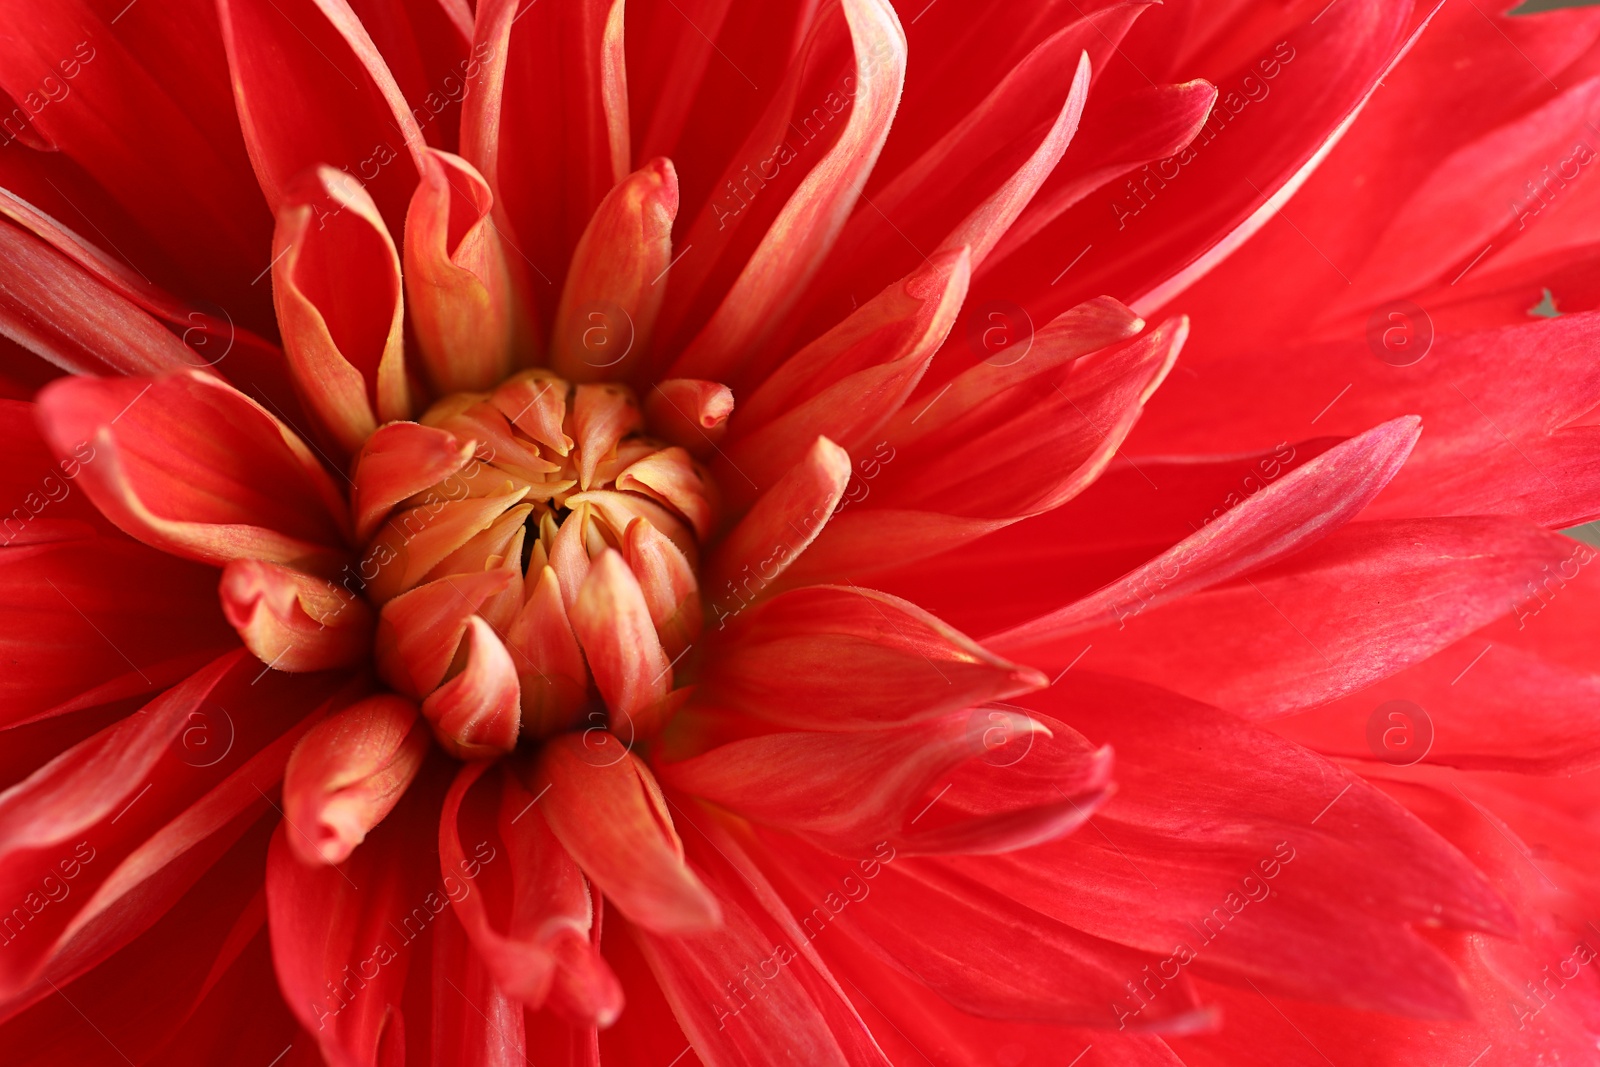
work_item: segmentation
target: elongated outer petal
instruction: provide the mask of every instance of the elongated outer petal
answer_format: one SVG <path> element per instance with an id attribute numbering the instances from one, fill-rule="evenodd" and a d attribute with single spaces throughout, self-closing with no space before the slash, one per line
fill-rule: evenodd
<path id="1" fill-rule="evenodd" d="M 670 375 L 724 379 L 741 364 L 798 298 L 819 267 L 857 200 L 861 187 L 882 149 L 905 80 L 906 40 L 892 6 L 879 0 L 843 0 L 842 7 L 855 53 L 858 78 L 850 116 L 837 141 L 789 199 L 709 321 L 673 365 Z"/>
<path id="2" fill-rule="evenodd" d="M 907 866 L 959 873 L 1080 930 L 1152 953 L 1170 954 L 1180 940 L 1227 974 L 1249 977 L 1264 991 L 1415 1015 L 1461 1016 L 1466 1005 L 1458 979 L 1442 952 L 1416 929 L 1423 926 L 1511 933 L 1515 914 L 1472 861 L 1380 790 L 1342 767 L 1226 713 L 1136 681 L 1102 676 L 1079 666 L 1048 690 L 1025 698 L 1022 703 L 1068 719 L 1089 738 L 1116 748 L 1119 789 L 1094 820 L 1119 851 L 1097 833 L 1082 833 L 1002 856 L 916 859 Z M 1230 848 L 1191 848 L 1196 826 L 1228 826 Z M 1387 946 L 1381 960 L 1369 950 L 1377 942 Z M 1250 896 L 1246 915 L 1230 914 Z M 1205 752 L 1203 761 L 1175 754 Z"/>
<path id="3" fill-rule="evenodd" d="M 87 736 L 0 795 L 0 888 L 13 901 L 25 901 L 47 875 L 64 873 L 58 861 L 72 857 L 79 866 L 69 894 L 31 917 L 21 937 L 13 938 L 0 956 L 0 994 L 10 1007 L 19 991 L 27 1001 L 53 995 L 50 983 L 63 988 L 152 927 L 227 846 L 270 809 L 263 795 L 277 783 L 294 742 L 320 717 L 320 707 L 340 681 L 336 675 L 262 675 L 255 661 L 242 648 L 213 661 L 135 713 Z"/>
<path id="4" fill-rule="evenodd" d="M 465 895 L 456 906 L 468 936 L 503 990 L 532 1008 L 544 1006 L 577 1013 L 580 1021 L 608 1026 L 622 1009 L 622 988 L 598 952 L 594 901 L 580 868 L 555 837 L 535 804 L 541 799 L 528 792 L 511 773 L 495 772 L 484 782 L 487 763 L 463 767 L 446 797 L 439 830 L 440 861 L 445 874 L 454 876 L 474 870 L 485 853 L 504 853 L 511 877 L 481 880 L 478 892 Z"/>
<path id="5" fill-rule="evenodd" d="M 376 619 L 371 607 L 357 595 L 325 579 L 261 560 L 235 559 L 224 568 L 219 594 L 225 615 L 255 656 L 274 669 L 292 672 L 315 671 L 351 666 L 363 661 L 370 648 Z"/>
<path id="6" fill-rule="evenodd" d="M 1425 658 L 1498 618 L 1517 611 L 1528 593 L 1572 557 L 1573 541 L 1516 518 L 1499 516 L 1359 522 L 1350 524 L 1297 555 L 1239 582 L 1216 586 L 1160 608 L 1103 637 L 1084 663 L 1093 669 L 1134 676 L 1259 719 L 1271 718 L 1347 695 Z M 1172 648 L 1173 634 L 1187 632 L 1201 616 L 1218 624 Z"/>
<path id="7" fill-rule="evenodd" d="M 428 376 L 439 393 L 488 389 L 505 377 L 511 362 L 511 292 L 501 240 L 491 216 L 494 196 L 481 173 L 460 157 L 430 148 L 426 154 L 421 179 L 408 207 L 405 240 L 405 272 L 406 292 Z"/>
<path id="8" fill-rule="evenodd" d="M 718 928 L 691 938 L 675 937 L 637 926 L 631 931 L 681 1027 L 706 1067 L 748 1067 L 771 1062 L 771 1049 L 778 1048 L 809 1067 L 887 1067 L 890 1061 L 810 939 L 816 932 L 795 920 L 800 908 L 787 908 L 768 878 L 710 813 L 701 808 L 685 843 L 691 867 L 720 902 L 725 922 Z"/>
<path id="9" fill-rule="evenodd" d="M 325 1062 L 336 1067 L 388 1067 L 403 1062 L 407 1022 L 403 1004 L 408 974 L 427 943 L 419 944 L 450 904 L 433 864 L 417 861 L 435 848 L 439 793 L 418 783 L 342 865 L 303 863 L 288 842 L 294 830 L 285 822 L 274 836 L 267 856 L 265 890 L 274 968 L 286 1003 L 306 1032 L 314 1035 Z"/>
<path id="10" fill-rule="evenodd" d="M 64 370 L 78 374 L 113 372 L 148 375 L 199 364 L 201 358 L 130 300 L 100 282 L 61 253 L 15 225 L 0 222 L 0 276 L 6 281 L 0 292 L 0 334 Z"/>
<path id="11" fill-rule="evenodd" d="M 947 337 L 967 292 L 971 263 L 967 249 L 942 252 L 899 282 L 891 285 L 833 329 L 789 359 L 743 406 L 729 428 L 733 440 L 718 468 L 735 501 L 753 495 L 749 482 L 765 486 L 794 464 L 819 434 L 830 438 L 848 451 L 860 452 L 901 409 Z"/>
<path id="12" fill-rule="evenodd" d="M 671 688 L 671 667 L 655 631 L 648 604 L 634 574 L 617 551 L 608 549 L 594 559 L 571 612 L 571 623 L 588 661 L 590 671 L 614 721 L 626 721 L 643 734 L 656 729 L 653 712 Z"/>
<path id="13" fill-rule="evenodd" d="M 597 208 L 575 250 L 553 325 L 549 365 L 566 379 L 578 382 L 632 377 L 631 371 L 643 365 L 667 283 L 665 277 L 671 258 L 671 231 L 678 207 L 677 177 L 670 160 L 657 158 L 629 176 L 609 192 Z"/>
<path id="14" fill-rule="evenodd" d="M 349 172 L 368 188 L 391 233 L 403 233 L 407 203 L 421 171 L 425 142 L 407 103 L 367 32 L 346 0 L 219 0 L 217 4 L 241 126 L 256 176 L 271 208 L 283 202 L 288 181 L 309 167 L 322 164 Z M 329 100 L 341 100 L 341 106 L 328 107 Z"/>
<path id="15" fill-rule="evenodd" d="M 247 284 L 262 268 L 272 220 L 260 201 L 238 134 L 238 119 L 228 95 L 213 3 L 185 1 L 139 19 L 91 2 L 39 3 L 29 1 L 0 11 L 0 88 L 6 95 L 7 189 L 34 200 L 15 172 L 29 172 L 68 209 L 51 213 L 96 231 L 147 265 L 150 252 L 184 267 L 191 290 L 241 311 L 240 301 L 251 301 L 253 316 L 265 294 Z M 138 248 L 127 240 L 129 226 L 106 225 L 111 214 L 130 219 L 138 226 Z"/>
<path id="16" fill-rule="evenodd" d="M 1338 528 L 1359 513 L 1398 472 L 1420 435 L 1420 420 L 1402 417 L 1339 445 L 1285 476 L 1173 548 L 1097 592 L 1044 617 L 988 639 L 989 646 L 1029 658 L 1066 635 L 1107 624 L 1120 624 L 1122 619 L 1186 592 L 1194 592 L 1281 558 Z"/>
<path id="17" fill-rule="evenodd" d="M 283 802 L 289 847 L 301 862 L 315 864 L 341 864 L 394 807 L 418 773 L 431 741 L 426 723 L 419 717 L 414 703 L 392 695 L 379 695 L 362 700 L 320 722 L 302 737 L 289 758 L 284 777 Z"/>
<path id="18" fill-rule="evenodd" d="M 507 630 L 506 642 L 519 676 L 524 731 L 536 738 L 566 729 L 588 698 L 588 673 L 582 653 L 570 623 L 556 572 L 548 565 L 541 570 L 523 608 Z"/>
<path id="19" fill-rule="evenodd" d="M 379 423 L 409 417 L 410 402 L 404 364 L 400 261 L 395 246 L 370 194 L 348 174 L 323 164 L 289 182 L 277 212 L 278 224 L 274 235 L 272 269 L 274 303 L 296 390 L 305 407 L 346 454 L 357 451 Z"/>
<path id="20" fill-rule="evenodd" d="M 445 749 L 460 759 L 488 759 L 513 750 L 520 730 L 520 694 L 516 670 L 504 644 L 484 619 L 475 615 L 466 621 L 465 664 L 461 672 L 425 697 L 421 708 Z"/>
<path id="21" fill-rule="evenodd" d="M 896 849 L 886 850 L 892 862 L 872 864 L 876 876 L 869 882 L 852 879 L 880 898 L 859 909 L 846 908 L 832 919 L 839 923 L 841 939 L 864 943 L 965 1011 L 985 1017 L 1022 1022 L 1114 1026 L 1116 1019 L 1109 1005 L 1144 978 L 1148 955 L 1042 914 L 976 878 L 930 868 Z M 1149 1003 L 1143 1021 L 1181 1029 L 1202 1020 L 1199 1001 L 1185 975 L 1178 975 Z M 779 846 L 804 897 L 821 900 L 829 891 L 824 855 L 800 845 Z M 929 916 L 928 926 L 921 930 L 903 920 L 906 915 Z M 881 858 L 884 848 L 876 854 L 865 849 L 855 855 Z"/>
<path id="22" fill-rule="evenodd" d="M 133 536 L 172 554 L 219 565 L 235 558 L 256 558 L 332 573 L 345 552 L 345 507 L 341 495 L 313 453 L 291 430 L 261 406 L 219 380 L 193 370 L 157 379 L 64 379 L 53 383 L 39 395 L 38 409 L 43 431 L 58 455 L 66 457 L 82 442 L 91 442 L 100 459 L 84 468 L 81 484 L 102 512 Z"/>
<path id="23" fill-rule="evenodd" d="M 669 379 L 655 384 L 645 399 L 645 415 L 652 433 L 702 458 L 712 452 L 716 443 L 726 432 L 728 419 L 735 407 L 732 390 L 720 383 L 691 379 Z"/>
<path id="24" fill-rule="evenodd" d="M 747 610 L 730 623 L 716 654 L 708 659 L 699 692 L 716 705 L 735 708 L 761 718 L 801 728 L 859 730 L 912 721 L 1043 687 L 1048 679 L 1037 671 L 1005 661 L 906 601 L 859 587 L 818 586 L 792 590 Z"/>
<path id="25" fill-rule="evenodd" d="M 651 772 L 615 735 L 598 729 L 565 734 L 546 743 L 535 770 L 533 782 L 550 787 L 541 807 L 552 831 L 587 874 L 627 918 L 646 928 L 663 934 L 688 934 L 717 927 L 722 915 L 716 900 L 684 862 L 684 853 L 665 800 Z"/>
<path id="26" fill-rule="evenodd" d="M 844 492 L 853 471 L 848 453 L 825 437 L 815 438 L 808 453 L 761 496 L 712 554 L 707 573 L 706 594 L 711 603 L 713 619 L 721 629 L 723 617 L 764 591 L 806 548 L 824 528 Z"/>
<path id="27" fill-rule="evenodd" d="M 803 834 L 843 855 L 870 850 L 877 842 L 897 837 L 908 819 L 917 814 L 922 794 L 939 778 L 964 761 L 984 756 L 984 731 L 965 710 L 897 729 L 843 732 L 783 731 L 730 742 L 705 754 L 658 769 L 665 784 L 712 801 L 745 816 Z M 1032 733 L 1048 735 L 1048 727 L 1019 713 L 1012 732 L 1022 745 L 1030 744 Z"/>
<path id="28" fill-rule="evenodd" d="M 384 426 L 365 442 L 355 460 L 352 475 L 352 511 L 357 542 L 366 542 L 399 502 L 438 484 L 464 468 L 472 457 L 472 443 L 461 441 L 449 432 L 408 422 L 400 422 Z"/>

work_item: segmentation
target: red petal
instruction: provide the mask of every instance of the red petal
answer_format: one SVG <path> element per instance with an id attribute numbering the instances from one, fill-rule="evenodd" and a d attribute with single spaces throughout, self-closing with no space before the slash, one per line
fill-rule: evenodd
<path id="1" fill-rule="evenodd" d="M 671 228 L 678 209 L 677 177 L 670 161 L 657 158 L 616 185 L 599 205 L 575 250 L 552 329 L 551 367 L 570 381 L 635 378 L 633 371 L 642 365 L 667 286 L 665 277 L 671 258 Z"/>
<path id="2" fill-rule="evenodd" d="M 587 874 L 624 915 L 645 928 L 665 934 L 690 934 L 717 927 L 722 918 L 717 902 L 683 861 L 683 849 L 659 788 L 646 766 L 615 735 L 594 728 L 581 734 L 567 733 L 546 743 L 532 780 L 549 786 L 541 807 L 552 831 Z"/>
<path id="3" fill-rule="evenodd" d="M 508 867 L 497 867 L 457 904 L 463 926 L 500 988 L 535 1010 L 547 1002 L 584 1022 L 610 1025 L 622 1008 L 622 989 L 593 942 L 594 903 L 581 871 L 551 832 L 541 813 L 533 809 L 539 798 L 525 791 L 511 774 L 497 775 L 489 784 L 473 791 L 486 766 L 466 766 L 458 775 L 446 800 L 440 828 L 440 860 L 448 877 L 482 869 L 489 858 L 504 850 Z M 472 842 L 472 857 L 465 849 Z"/>
<path id="4" fill-rule="evenodd" d="M 983 737 L 989 721 L 960 712 L 897 729 L 831 733 L 789 731 L 732 741 L 702 755 L 659 768 L 666 784 L 712 801 L 740 815 L 797 833 L 838 854 L 870 850 L 875 843 L 900 836 L 902 827 L 917 811 L 928 788 L 963 762 L 987 755 Z M 1017 713 L 1009 731 L 1031 745 L 1031 733 L 1049 734 L 1045 726 Z"/>
<path id="5" fill-rule="evenodd" d="M 803 728 L 866 729 L 920 719 L 1044 686 L 1047 679 L 1036 671 L 1002 660 L 914 606 L 877 592 L 858 588 L 813 587 L 786 592 L 750 609 L 731 624 L 715 656 L 709 657 L 699 694 L 715 706 L 729 706 L 770 721 Z"/>
<path id="6" fill-rule="evenodd" d="M 1176 546 L 1093 595 L 992 638 L 990 644 L 1016 653 L 1056 646 L 1068 635 L 1123 620 L 1157 604 L 1229 579 L 1282 558 L 1330 533 L 1359 513 L 1395 475 L 1407 458 L 1420 432 L 1419 420 L 1405 417 L 1383 425 L 1338 446 L 1289 473 Z"/>
<path id="7" fill-rule="evenodd" d="M 556 571 L 547 566 L 539 573 L 535 586 L 521 612 L 508 629 L 506 642 L 519 676 L 524 729 L 531 737 L 542 737 L 567 728 L 588 698 L 588 672 L 583 655 L 569 621 Z"/>
<path id="8" fill-rule="evenodd" d="M 352 666 L 364 661 L 371 646 L 375 617 L 368 603 L 326 580 L 263 561 L 235 559 L 225 567 L 219 593 L 225 615 L 250 650 L 271 668 L 291 672 L 315 671 Z"/>
<path id="9" fill-rule="evenodd" d="M 403 232 L 407 205 L 420 173 L 425 142 L 404 98 L 368 33 L 344 0 L 220 0 L 218 7 L 240 119 L 255 172 L 270 206 L 275 209 L 285 200 L 285 186 L 296 175 L 320 163 L 351 172 L 370 191 L 391 233 Z M 338 108 L 326 105 L 335 98 L 343 102 Z"/>
<path id="10" fill-rule="evenodd" d="M 352 510 L 354 514 L 356 540 L 363 542 L 369 539 L 396 505 L 408 498 L 442 482 L 465 467 L 472 457 L 473 443 L 460 441 L 448 432 L 407 422 L 383 426 L 364 443 L 353 465 Z"/>
<path id="11" fill-rule="evenodd" d="M 719 629 L 726 625 L 726 617 L 762 594 L 823 530 L 844 492 L 852 473 L 849 454 L 824 436 L 814 439 L 808 453 L 765 492 L 716 550 L 708 566 L 706 588 Z"/>
<path id="12" fill-rule="evenodd" d="M 1515 610 L 1528 588 L 1570 557 L 1573 542 L 1516 519 L 1490 517 L 1354 523 L 1273 568 L 1188 597 L 1133 621 L 1125 630 L 1082 635 L 1096 644 L 1084 665 L 1151 681 L 1253 717 L 1267 718 L 1323 703 L 1360 689 L 1434 653 L 1497 618 Z"/>
<path id="13" fill-rule="evenodd" d="M 710 453 L 725 431 L 727 419 L 734 409 L 734 398 L 731 390 L 721 383 L 690 379 L 670 379 L 655 384 L 644 402 L 647 421 L 653 433 L 702 457 Z"/>
<path id="14" fill-rule="evenodd" d="M 242 650 L 214 662 L 143 709 L 72 747 L 7 792 L 0 806 L 0 888 L 20 902 L 50 874 L 66 875 L 72 883 L 72 894 L 35 913 L 26 930 L 0 959 L 0 986 L 35 1000 L 92 968 L 151 926 L 232 842 L 267 810 L 264 795 L 279 779 L 294 741 L 322 714 L 318 708 L 338 680 L 325 676 L 262 675 L 257 666 Z"/>
<path id="15" fill-rule="evenodd" d="M 123 537 L 85 537 L 0 549 L 0 596 L 7 608 L 0 616 L 0 689 L 1 723 L 7 727 L 155 691 L 177 682 L 237 643 L 217 607 L 214 571 L 161 554 Z M 47 519 L 41 517 L 24 529 L 33 531 Z"/>
<path id="16" fill-rule="evenodd" d="M 489 598 L 504 590 L 514 578 L 509 568 L 466 575 L 454 575 L 427 583 L 386 603 L 381 610 L 375 658 L 380 676 L 398 691 L 419 699 L 434 690 L 443 680 L 467 627 L 467 622 Z"/>
<path id="17" fill-rule="evenodd" d="M 864 450 L 905 403 L 950 331 L 966 294 L 971 265 L 967 251 L 944 252 L 887 289 L 828 332 L 791 357 L 750 397 L 730 426 L 734 440 L 720 456 L 719 471 L 735 501 L 752 497 L 751 483 L 766 486 L 795 464 L 819 436 L 829 437 L 850 453 Z"/>
<path id="18" fill-rule="evenodd" d="M 841 6 L 853 49 L 857 76 L 849 116 L 837 139 L 784 205 L 710 319 L 673 364 L 670 376 L 727 379 L 755 350 L 794 303 L 820 266 L 854 206 L 862 185 L 884 144 L 905 77 L 906 40 L 892 9 L 880 0 L 842 0 Z M 689 234 L 686 248 L 704 232 L 708 244 L 712 224 L 722 225 L 711 209 L 710 204 Z M 675 300 L 689 300 L 699 287 L 692 283 L 674 287 Z M 752 152 L 740 152 L 735 161 L 763 158 Z M 832 17 L 823 15 L 818 26 L 828 27 Z M 765 153 L 771 141 L 758 146 Z"/>
<path id="19" fill-rule="evenodd" d="M 134 536 L 173 554 L 219 565 L 236 558 L 257 558 L 332 573 L 343 553 L 345 508 L 342 497 L 314 455 L 291 430 L 263 408 L 220 381 L 193 371 L 158 379 L 76 379 L 57 381 L 40 393 L 38 412 L 44 431 L 59 456 L 67 456 L 83 442 L 93 443 L 99 462 L 84 467 L 84 489 L 106 515 Z"/>
<path id="20" fill-rule="evenodd" d="M 284 773 L 283 804 L 289 846 L 299 860 L 310 865 L 343 863 L 374 827 L 394 808 L 420 769 L 430 743 L 428 731 L 411 702 L 387 695 L 368 698 L 340 711 L 313 727 L 294 748 Z"/>
<path id="21" fill-rule="evenodd" d="M 411 407 L 404 365 L 399 256 L 374 202 L 359 181 L 325 164 L 296 177 L 284 188 L 273 245 L 273 290 L 278 319 L 298 396 L 344 453 L 355 453 L 380 422 L 409 417 Z"/>
<path id="22" fill-rule="evenodd" d="M 494 198 L 483 176 L 462 158 L 430 149 L 425 157 L 421 180 L 411 200 L 406 220 L 405 257 L 406 292 L 429 380 L 440 393 L 489 389 L 505 377 L 511 365 L 512 321 L 511 292 L 501 241 L 490 214 Z"/>
<path id="23" fill-rule="evenodd" d="M 628 728 L 647 735 L 657 727 L 653 712 L 672 687 L 671 666 L 657 637 L 648 604 L 632 571 L 615 550 L 608 549 L 595 558 L 571 612 L 571 622 L 586 657 L 596 685 L 615 723 L 628 723 Z"/>
<path id="24" fill-rule="evenodd" d="M 409 969 L 420 950 L 416 944 L 450 905 L 451 888 L 438 884 L 430 864 L 417 861 L 431 851 L 438 806 L 436 790 L 410 789 L 404 801 L 344 864 L 308 866 L 294 854 L 287 837 L 294 831 L 284 824 L 274 836 L 267 860 L 266 889 L 274 964 L 285 1000 L 305 1030 L 313 1034 L 325 1060 L 340 1067 L 386 1067 L 403 1061 L 407 1018 L 402 1004 Z"/>
<path id="25" fill-rule="evenodd" d="M 36 237 L 7 222 L 0 222 L 0 269 L 6 282 L 0 293 L 0 320 L 7 336 L 61 369 L 76 373 L 153 374 L 201 364 L 202 359 L 142 309 Z"/>
<path id="26" fill-rule="evenodd" d="M 421 711 L 433 725 L 436 737 L 449 753 L 463 760 L 492 758 L 511 751 L 515 746 L 520 726 L 520 693 L 516 671 L 510 655 L 493 629 L 480 616 L 472 616 L 466 621 L 465 664 L 461 672 L 426 696 Z"/>

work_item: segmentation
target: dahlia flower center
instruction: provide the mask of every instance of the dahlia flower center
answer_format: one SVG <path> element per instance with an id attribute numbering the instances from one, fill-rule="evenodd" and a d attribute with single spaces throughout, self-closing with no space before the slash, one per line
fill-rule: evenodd
<path id="1" fill-rule="evenodd" d="M 639 399 L 627 385 L 610 382 L 574 384 L 547 369 L 521 371 L 489 392 L 459 392 L 437 401 L 416 423 L 394 423 L 376 432 L 358 458 L 354 478 L 358 531 L 367 541 L 359 568 L 363 595 L 379 611 L 375 657 L 379 675 L 396 691 L 418 700 L 439 741 L 455 755 L 473 760 L 512 750 L 520 736 L 542 738 L 579 725 L 606 725 L 627 737 L 653 729 L 665 713 L 675 666 L 699 634 L 702 616 L 697 575 L 699 547 L 714 523 L 714 495 L 709 477 L 687 450 L 651 436 Z M 367 512 L 402 491 L 381 522 L 373 524 Z"/>

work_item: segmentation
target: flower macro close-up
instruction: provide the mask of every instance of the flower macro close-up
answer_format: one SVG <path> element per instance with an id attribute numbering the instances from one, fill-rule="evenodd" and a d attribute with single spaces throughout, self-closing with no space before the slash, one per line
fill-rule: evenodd
<path id="1" fill-rule="evenodd" d="M 765 1067 L 1507 1067 L 1600 1064 L 1600 584 L 1600 237 L 1600 8 L 1574 0 L 800 0 L 0 0 L 0 1067 Z"/>

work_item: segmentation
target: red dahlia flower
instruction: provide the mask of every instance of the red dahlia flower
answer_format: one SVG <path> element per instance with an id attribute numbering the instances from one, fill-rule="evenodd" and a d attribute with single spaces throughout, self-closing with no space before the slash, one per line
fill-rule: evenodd
<path id="1" fill-rule="evenodd" d="M 0 331 L 5 335 L 0 570 L 0 1044 L 6 1064 L 987 1064 L 1590 1063 L 1600 1036 L 1595 599 L 1588 547 L 1551 531 L 1600 517 L 1596 288 L 1600 18 L 1382 0 L 1278 3 L 802 0 L 342 0 L 15 0 L 0 11 Z"/>

